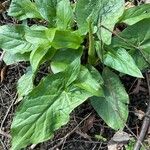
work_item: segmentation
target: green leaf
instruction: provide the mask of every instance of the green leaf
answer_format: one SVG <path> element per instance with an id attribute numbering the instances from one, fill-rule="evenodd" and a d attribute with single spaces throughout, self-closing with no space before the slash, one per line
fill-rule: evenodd
<path id="1" fill-rule="evenodd" d="M 145 69 L 147 69 L 149 65 L 148 64 L 142 56 L 142 55 L 139 51 L 135 49 L 131 49 L 129 52 L 129 53 L 133 58 L 136 64 L 140 70 L 145 71 Z M 146 55 L 149 56 L 149 54 Z M 150 58 L 149 59 L 150 61 Z"/>
<path id="2" fill-rule="evenodd" d="M 38 67 L 40 64 L 40 63 L 44 57 L 47 53 L 49 49 L 50 48 L 43 49 L 45 48 L 40 47 L 39 48 L 31 52 L 30 59 L 30 63 L 32 67 L 33 72 L 36 72 Z"/>
<path id="3" fill-rule="evenodd" d="M 3 59 L 7 66 L 8 65 L 15 64 L 15 63 L 23 61 L 29 61 L 30 53 L 26 53 L 22 54 L 18 53 L 14 54 L 9 53 L 11 52 L 5 51 L 5 55 L 4 55 Z"/>
<path id="4" fill-rule="evenodd" d="M 93 67 L 89 67 L 89 69 L 83 66 L 82 65 L 79 75 L 74 84 L 78 87 L 87 91 L 91 93 L 96 96 L 104 96 L 103 91 L 103 90 L 100 85 L 104 84 L 103 83 L 103 80 L 99 72 Z"/>
<path id="5" fill-rule="evenodd" d="M 104 56 L 105 57 L 104 60 L 104 64 L 110 67 L 111 67 L 116 70 L 129 75 L 136 77 L 143 77 L 142 73 L 140 71 L 136 65 L 133 59 L 130 55 L 125 49 L 121 48 L 117 50 L 111 50 L 107 52 Z"/>
<path id="6" fill-rule="evenodd" d="M 12 0 L 8 11 L 8 15 L 11 16 L 12 16 L 20 20 L 23 20 L 29 18 L 42 18 L 39 12 L 38 11 L 37 7 L 36 7 L 35 3 L 34 3 L 29 0 Z"/>
<path id="7" fill-rule="evenodd" d="M 8 51 L 12 53 L 12 54 L 19 53 L 23 54 L 23 53 L 31 51 L 35 49 L 37 47 L 32 44 L 33 43 L 28 42 L 25 38 L 26 31 L 30 28 L 22 25 L 5 25 L 0 27 L 0 48 L 5 49 L 3 50 Z"/>
<path id="8" fill-rule="evenodd" d="M 51 28 L 49 29 L 45 27 L 41 26 L 31 26 L 30 29 L 27 30 L 25 36 L 26 40 L 29 42 L 30 42 L 35 45 L 42 45 L 44 47 L 48 47 L 50 46 L 50 42 L 52 42 L 53 38 L 54 38 L 56 29 L 55 28 Z"/>
<path id="9" fill-rule="evenodd" d="M 98 29 L 97 34 L 100 40 L 101 38 L 106 44 L 110 44 L 111 43 L 111 39 L 112 33 L 105 29 L 99 26 L 102 25 L 106 27 L 110 30 L 113 31 L 113 29 L 119 18 L 123 14 L 124 8 L 124 0 L 112 0 L 108 1 L 104 0 L 92 0 L 94 1 L 88 0 L 79 0 L 77 3 L 76 10 L 76 12 L 75 10 L 78 25 L 81 32 L 81 33 L 85 34 L 88 30 L 88 27 L 87 20 L 90 16 L 93 20 L 94 25 L 96 25 Z"/>
<path id="10" fill-rule="evenodd" d="M 18 81 L 17 86 L 17 90 L 19 99 L 23 97 L 24 96 L 26 96 L 30 91 L 31 93 L 31 89 L 32 90 L 34 86 L 33 83 L 34 75 L 32 71 L 31 67 L 27 68 L 27 70 L 26 74 L 24 74 Z"/>
<path id="11" fill-rule="evenodd" d="M 70 24 L 73 19 L 73 11 L 70 3 L 69 0 L 61 0 L 57 5 L 57 9 L 56 16 L 57 20 L 56 24 L 57 22 L 57 27 L 61 29 L 66 29 L 68 28 Z"/>
<path id="12" fill-rule="evenodd" d="M 35 0 L 35 2 L 41 15 L 45 20 L 49 21 L 50 25 L 53 25 L 53 27 L 56 21 L 56 11 L 57 3 L 62 0 Z"/>
<path id="13" fill-rule="evenodd" d="M 44 80 L 41 81 L 39 85 L 32 90 L 24 99 L 19 107 L 17 111 L 11 127 L 12 137 L 12 150 L 19 150 L 24 147 L 32 143 L 36 144 L 52 138 L 54 131 L 58 129 L 69 121 L 69 115 L 73 109 L 82 103 L 88 98 L 92 96 L 91 91 L 89 92 L 85 90 L 81 89 L 75 85 L 74 85 L 73 81 L 76 79 L 79 74 L 80 64 L 80 59 L 77 57 L 65 71 L 55 74 L 47 76 Z M 95 89 L 94 94 L 101 87 L 93 86 L 91 88 Z M 95 85 L 99 84 L 94 81 Z M 95 79 L 92 77 L 92 81 Z M 89 81 L 91 80 L 90 77 Z"/>
<path id="14" fill-rule="evenodd" d="M 132 25 L 146 18 L 150 18 L 150 5 L 148 4 L 144 4 L 142 5 L 130 8 L 125 10 L 123 15 L 120 20 L 120 22 L 123 22 L 129 25 Z"/>
<path id="15" fill-rule="evenodd" d="M 3 50 L 7 51 L 12 54 L 20 53 L 21 54 L 35 50 L 39 47 L 41 46 L 44 48 L 50 47 L 50 45 L 55 35 L 55 33 L 56 29 L 54 28 L 49 29 L 45 27 L 37 26 L 39 27 L 35 26 L 30 27 L 22 25 L 5 25 L 0 27 L 0 35 L 1 33 L 0 40 L 0 48 L 5 49 Z"/>
<path id="16" fill-rule="evenodd" d="M 126 92 L 117 75 L 110 71 L 109 69 L 105 68 L 103 72 L 102 76 L 104 80 L 104 88 L 105 98 L 101 97 L 92 97 L 91 99 L 91 103 L 94 108 L 102 119 L 107 123 L 107 125 L 116 130 L 124 128 L 128 115 L 128 108 L 127 103 L 128 105 L 129 99 L 128 95 Z"/>
<path id="17" fill-rule="evenodd" d="M 114 37 L 112 41 L 112 46 L 115 47 L 122 47 L 129 50 L 133 50 L 135 51 L 135 55 L 131 53 L 134 59 L 135 58 L 136 58 L 135 60 L 136 62 L 137 57 L 135 57 L 136 53 L 136 51 L 138 51 L 144 55 L 144 57 L 141 55 L 137 56 L 141 58 L 137 58 L 140 59 L 142 58 L 140 57 L 146 58 L 149 63 L 150 63 L 150 32 L 150 28 L 149 23 L 150 25 L 150 19 L 145 19 L 133 25 L 126 28 L 123 32 L 118 35 L 124 39 L 124 40 L 118 37 Z M 145 69 L 146 65 L 144 68 L 140 68 L 143 69 Z M 134 44 L 134 48 L 133 46 Z M 146 61 L 145 63 L 147 63 Z M 136 47 L 138 48 L 135 48 Z"/>
<path id="18" fill-rule="evenodd" d="M 64 48 L 78 49 L 79 48 L 81 43 L 82 43 L 83 39 L 82 39 L 81 35 L 75 33 L 70 31 L 65 31 L 57 30 L 55 34 L 55 36 L 52 42 L 52 46 L 57 49 Z"/>
<path id="19" fill-rule="evenodd" d="M 64 71 L 70 64 L 73 60 L 75 60 L 80 54 L 81 56 L 81 50 L 79 49 L 80 50 L 68 49 L 61 49 L 59 50 L 58 50 L 54 56 L 51 61 L 51 68 L 54 74 L 60 72 Z"/>

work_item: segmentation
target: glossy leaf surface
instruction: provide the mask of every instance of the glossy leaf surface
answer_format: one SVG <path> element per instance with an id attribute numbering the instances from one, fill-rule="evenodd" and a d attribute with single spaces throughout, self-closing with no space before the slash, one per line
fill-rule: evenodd
<path id="1" fill-rule="evenodd" d="M 92 20 L 93 24 L 97 26 L 98 31 L 97 32 L 98 37 L 103 40 L 106 44 L 110 44 L 111 42 L 111 32 L 101 27 L 101 25 L 105 26 L 106 27 L 110 30 L 113 31 L 114 26 L 118 20 L 121 15 L 123 14 L 124 8 L 124 0 L 108 0 L 110 1 L 102 0 L 92 0 L 94 1 L 88 0 L 79 0 L 77 3 L 76 10 L 77 24 L 78 22 L 79 29 L 81 32 L 82 33 L 86 33 L 88 30 L 87 18 L 92 18 Z"/>
<path id="2" fill-rule="evenodd" d="M 126 74 L 137 77 L 143 77 L 142 73 L 140 71 L 136 65 L 133 59 L 130 55 L 125 49 L 121 48 L 116 50 L 111 50 L 107 52 L 104 56 L 105 57 L 104 60 L 104 64 L 108 66 L 113 68 L 114 69 Z"/>

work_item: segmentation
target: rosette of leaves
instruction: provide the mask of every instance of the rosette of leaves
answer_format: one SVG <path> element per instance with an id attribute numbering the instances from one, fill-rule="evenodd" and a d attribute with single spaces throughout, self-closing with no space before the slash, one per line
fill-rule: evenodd
<path id="1" fill-rule="evenodd" d="M 71 4 L 69 0 L 36 0 L 32 1 L 28 0 L 12 0 L 7 14 L 20 20 L 21 24 L 12 24 L 0 26 L 0 47 L 5 51 L 4 62 L 8 65 L 22 61 L 29 61 L 30 65 L 26 73 L 19 79 L 17 87 L 18 91 L 18 95 L 22 100 L 17 109 L 11 126 L 12 144 L 12 150 L 19 150 L 31 144 L 36 144 L 47 140 L 53 137 L 54 132 L 69 121 L 69 114 L 78 106 L 89 98 L 93 107 L 104 121 L 114 130 L 123 129 L 125 125 L 128 115 L 128 107 L 129 99 L 123 85 L 120 80 L 119 72 L 125 74 L 139 78 L 143 77 L 141 71 L 149 66 L 150 60 L 150 19 L 149 11 L 150 5 L 143 5 L 125 10 L 124 5 L 124 0 L 78 0 L 76 4 Z M 40 65 L 47 61 L 51 68 L 52 72 L 42 79 L 38 85 L 34 85 L 34 80 L 37 74 Z M 112 37 L 113 31 L 118 23 L 126 23 L 128 28 Z M 28 25 L 28 19 L 32 19 L 38 24 Z M 97 66 L 101 66 L 102 73 L 97 70 Z M 38 22 L 42 22 L 44 24 L 40 26 Z"/>

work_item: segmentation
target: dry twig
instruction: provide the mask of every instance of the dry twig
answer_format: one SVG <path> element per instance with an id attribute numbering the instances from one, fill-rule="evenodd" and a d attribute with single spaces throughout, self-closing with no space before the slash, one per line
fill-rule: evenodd
<path id="1" fill-rule="evenodd" d="M 147 72 L 146 74 L 146 78 L 148 87 L 149 95 L 149 103 L 145 117 L 143 121 L 143 122 L 140 134 L 138 139 L 134 147 L 134 150 L 140 150 L 141 146 L 142 141 L 143 142 L 147 132 L 150 125 L 150 73 L 149 76 Z"/>

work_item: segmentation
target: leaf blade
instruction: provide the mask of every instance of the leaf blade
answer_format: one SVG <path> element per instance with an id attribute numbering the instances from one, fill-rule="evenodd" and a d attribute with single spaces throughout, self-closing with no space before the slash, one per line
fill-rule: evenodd
<path id="1" fill-rule="evenodd" d="M 136 65 L 133 59 L 128 52 L 124 49 L 121 48 L 117 50 L 112 50 L 107 52 L 104 56 L 105 57 L 104 60 L 104 64 L 108 66 L 113 68 L 114 69 L 126 74 L 133 76 L 142 78 L 143 76 L 141 72 Z"/>
<path id="2" fill-rule="evenodd" d="M 105 68 L 105 69 L 103 72 L 103 77 L 105 86 L 104 88 L 105 98 L 99 97 L 93 97 L 89 99 L 91 99 L 91 103 L 94 108 L 102 119 L 107 123 L 107 125 L 116 130 L 121 129 L 125 126 L 125 123 L 127 119 L 128 115 L 128 108 L 127 104 L 129 103 L 129 99 L 128 95 L 125 90 L 119 79 L 117 75 L 110 71 L 109 69 Z"/>

